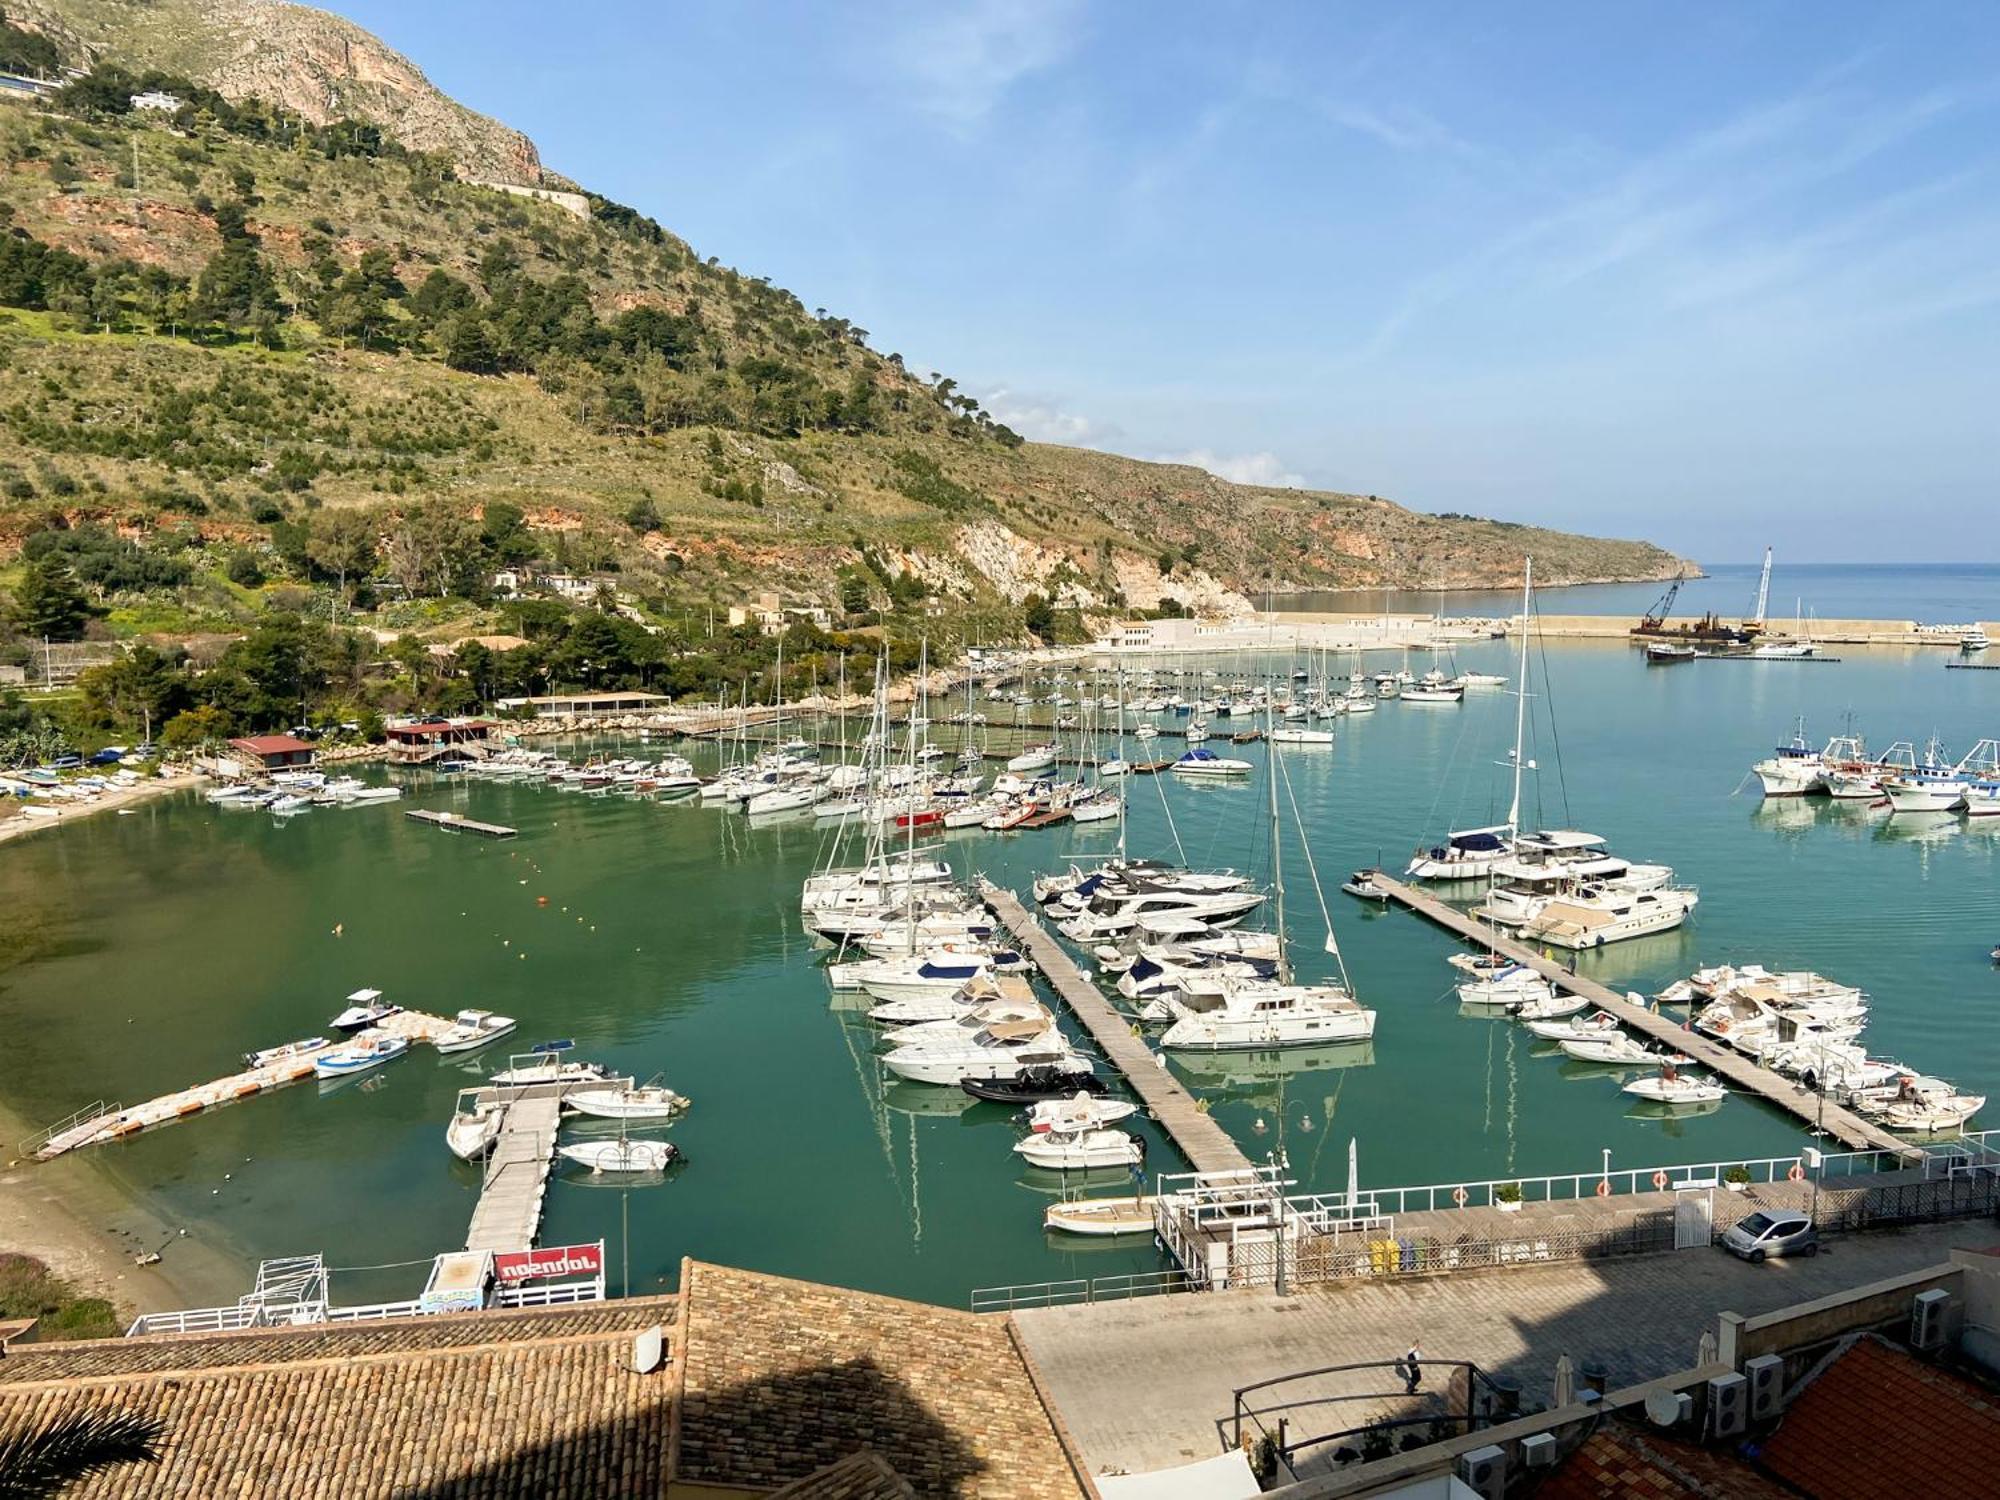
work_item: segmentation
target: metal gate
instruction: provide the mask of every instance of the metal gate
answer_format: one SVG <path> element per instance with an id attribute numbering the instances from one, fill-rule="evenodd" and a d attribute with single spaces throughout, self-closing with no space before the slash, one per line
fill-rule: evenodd
<path id="1" fill-rule="evenodd" d="M 1713 1241 L 1712 1189 L 1677 1193 L 1674 1211 L 1674 1246 L 1676 1250 L 1709 1247 Z"/>

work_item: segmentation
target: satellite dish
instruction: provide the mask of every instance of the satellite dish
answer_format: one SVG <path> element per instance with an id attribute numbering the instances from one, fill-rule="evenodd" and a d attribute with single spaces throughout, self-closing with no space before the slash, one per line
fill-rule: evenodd
<path id="1" fill-rule="evenodd" d="M 633 1369 L 635 1373 L 648 1374 L 659 1368 L 664 1359 L 666 1334 L 663 1325 L 655 1325 L 640 1332 L 635 1338 L 633 1353 Z"/>
<path id="2" fill-rule="evenodd" d="M 1645 1409 L 1648 1419 L 1655 1425 L 1662 1428 L 1672 1427 L 1680 1418 L 1681 1398 L 1675 1391 L 1657 1390 L 1648 1394 L 1645 1401 Z"/>

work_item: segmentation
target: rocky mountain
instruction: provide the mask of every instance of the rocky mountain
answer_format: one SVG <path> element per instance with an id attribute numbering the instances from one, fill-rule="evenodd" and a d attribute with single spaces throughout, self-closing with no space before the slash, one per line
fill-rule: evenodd
<path id="1" fill-rule="evenodd" d="M 7 0 L 7 23 L 52 39 L 69 66 L 96 70 L 53 102 L 0 105 L 0 561 L 52 515 L 206 552 L 211 570 L 324 582 L 299 540 L 335 511 L 517 513 L 545 559 L 566 569 L 621 571 L 635 596 L 660 611 L 771 588 L 801 598 L 958 610 L 991 640 L 1033 595 L 1088 611 L 1168 607 L 1237 611 L 1266 589 L 1349 586 L 1468 587 L 1509 583 L 1530 551 L 1547 583 L 1670 577 L 1680 561 L 1654 546 L 1411 511 L 1380 497 L 1235 486 L 1201 470 L 1019 440 L 944 376 L 920 376 L 849 321 L 695 250 L 636 211 L 583 194 L 559 203 L 508 195 L 487 183 L 547 184 L 531 141 L 445 97 L 407 60 L 338 16 L 270 0 Z M 130 83 L 153 71 L 197 94 L 174 114 L 130 107 Z M 219 583 L 182 603 L 197 624 L 255 604 Z M 380 127 L 377 139 L 323 127 L 356 119 Z"/>
<path id="2" fill-rule="evenodd" d="M 537 147 L 525 135 L 462 106 L 437 89 L 414 63 L 359 27 L 329 12 L 275 0 L 10 0 L 6 12 L 15 23 L 50 35 L 73 67 L 111 58 L 135 70 L 151 68 L 188 77 L 234 100 L 260 97 L 321 125 L 340 118 L 369 119 L 413 150 L 441 153 L 467 175 L 531 186 L 545 185 Z"/>

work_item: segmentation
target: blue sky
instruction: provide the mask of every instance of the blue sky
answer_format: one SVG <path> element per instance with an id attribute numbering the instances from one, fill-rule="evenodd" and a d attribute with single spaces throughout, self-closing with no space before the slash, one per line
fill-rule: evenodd
<path id="1" fill-rule="evenodd" d="M 1653 539 L 1708 561 L 1751 558 L 1769 541 L 1791 560 L 2000 560 L 2000 7 L 1987 4 L 1465 5 L 937 3 L 818 4 L 336 0 L 337 8 L 408 53 L 448 92 L 530 133 L 549 165 L 651 214 L 697 247 L 855 321 L 917 369 L 946 371 L 1030 436 L 1201 463 L 1231 477 L 1382 493 L 1409 505 Z"/>

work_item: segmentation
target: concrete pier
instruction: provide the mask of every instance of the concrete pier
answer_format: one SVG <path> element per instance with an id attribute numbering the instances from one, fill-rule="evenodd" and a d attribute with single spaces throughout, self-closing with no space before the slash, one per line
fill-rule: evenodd
<path id="1" fill-rule="evenodd" d="M 1887 1151 L 1915 1158 L 1919 1153 L 1908 1142 L 1848 1109 L 1835 1104 L 1669 1018 L 1634 1003 L 1600 983 L 1574 974 L 1563 964 L 1430 895 L 1376 871 L 1370 882 L 1395 902 L 1466 938 L 1542 975 L 1558 989 L 1579 996 L 1618 1018 L 1621 1024 L 1683 1054 L 1741 1092 L 1755 1094 L 1812 1126 L 1818 1126 L 1849 1149 Z"/>
<path id="2" fill-rule="evenodd" d="M 1164 1065 L 1164 1060 L 1135 1035 L 1131 1022 L 1118 1013 L 1052 934 L 1023 905 L 1013 893 L 982 879 L 981 892 L 987 906 L 1015 937 L 1163 1129 L 1197 1172 L 1210 1174 L 1248 1171 L 1254 1165 Z"/>
<path id="3" fill-rule="evenodd" d="M 552 1094 L 510 1102 L 486 1166 L 481 1194 L 473 1214 L 466 1242 L 467 1250 L 510 1251 L 531 1247 L 538 1230 L 547 1183 L 554 1162 L 561 1101 Z"/>

